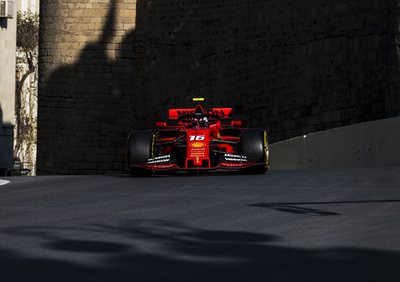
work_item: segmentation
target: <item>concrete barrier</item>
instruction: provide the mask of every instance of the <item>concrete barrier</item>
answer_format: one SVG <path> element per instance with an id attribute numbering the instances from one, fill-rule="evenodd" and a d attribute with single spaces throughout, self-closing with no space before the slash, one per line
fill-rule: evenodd
<path id="1" fill-rule="evenodd" d="M 362 123 L 310 134 L 276 143 L 270 145 L 270 157 L 271 169 L 308 169 L 331 168 L 358 167 L 367 167 L 400 166 L 400 117 Z"/>

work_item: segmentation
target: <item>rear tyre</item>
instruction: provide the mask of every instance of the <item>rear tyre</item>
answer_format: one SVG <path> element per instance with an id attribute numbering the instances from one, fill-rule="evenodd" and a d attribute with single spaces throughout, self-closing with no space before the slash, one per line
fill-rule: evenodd
<path id="1" fill-rule="evenodd" d="M 263 162 L 263 164 L 257 165 L 249 168 L 244 171 L 247 173 L 251 173 L 260 174 L 265 173 L 268 168 L 268 140 L 266 132 L 262 129 L 258 128 L 243 130 L 241 135 L 240 140 L 241 153 L 246 156 L 248 161 L 253 162 Z"/>
<path id="2" fill-rule="evenodd" d="M 153 175 L 153 170 L 142 169 L 144 168 L 131 167 L 131 165 L 136 164 L 147 164 L 148 159 L 152 157 L 154 144 L 154 136 L 152 132 L 143 130 L 138 130 L 131 132 L 128 138 L 127 145 L 127 164 L 130 171 L 131 175 L 139 177 L 144 177 Z"/>

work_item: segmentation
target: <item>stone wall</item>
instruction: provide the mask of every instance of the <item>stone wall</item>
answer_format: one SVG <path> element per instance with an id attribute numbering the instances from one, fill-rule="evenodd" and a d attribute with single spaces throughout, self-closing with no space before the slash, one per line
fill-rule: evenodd
<path id="1" fill-rule="evenodd" d="M 133 78 L 134 36 L 136 5 L 135 0 L 127 1 L 112 1 L 100 0 L 92 1 L 67 0 L 63 1 L 41 1 L 40 50 L 38 116 L 38 173 L 81 173 L 85 174 L 123 170 L 125 159 L 125 143 L 131 124 L 130 114 L 133 89 Z"/>
<path id="2" fill-rule="evenodd" d="M 166 114 L 159 110 L 164 106 L 179 106 L 192 96 L 204 96 L 212 106 L 234 106 L 237 118 L 247 121 L 247 125 L 265 127 L 270 133 L 271 141 L 277 141 L 302 134 L 363 121 L 383 118 L 385 114 L 385 94 L 387 90 L 387 54 L 388 35 L 387 31 L 388 7 L 381 1 L 262 1 L 242 1 L 220 0 L 213 1 L 153 1 L 150 7 L 138 7 L 137 22 L 137 47 L 144 51 L 138 59 L 139 69 L 149 70 L 141 73 L 138 93 L 144 93 L 155 106 L 152 113 L 161 117 Z M 135 113 L 142 117 L 142 113 L 136 109 Z"/>
<path id="3" fill-rule="evenodd" d="M 270 143 L 313 132 L 346 125 L 400 115 L 400 105 L 398 93 L 399 58 L 397 54 L 398 20 L 397 1 L 361 0 L 316 1 L 274 0 L 152 0 L 55 1 L 46 0 L 42 2 L 41 21 L 38 150 L 38 173 L 97 173 L 123 170 L 126 138 L 130 130 L 154 127 L 155 121 L 166 121 L 168 108 L 191 106 L 190 97 L 206 97 L 206 106 L 233 106 L 237 117 L 251 127 L 264 127 L 269 133 Z"/>
<path id="4" fill-rule="evenodd" d="M 394 0 L 389 0 L 388 25 L 388 30 L 389 38 L 387 47 L 388 51 L 388 88 L 385 97 L 385 116 L 389 117 L 400 116 L 400 47 L 400 1 Z"/>

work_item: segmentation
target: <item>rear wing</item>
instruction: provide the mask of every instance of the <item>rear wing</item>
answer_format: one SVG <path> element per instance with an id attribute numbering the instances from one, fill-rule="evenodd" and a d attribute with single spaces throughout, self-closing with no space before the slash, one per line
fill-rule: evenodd
<path id="1" fill-rule="evenodd" d="M 212 108 L 210 109 L 204 109 L 204 113 L 213 114 L 217 115 L 218 116 L 222 119 L 232 119 L 233 117 L 233 109 L 231 108 Z M 190 108 L 192 109 L 170 109 L 169 112 L 169 119 L 171 120 L 175 120 L 184 115 L 189 114 L 195 113 L 195 108 Z"/>

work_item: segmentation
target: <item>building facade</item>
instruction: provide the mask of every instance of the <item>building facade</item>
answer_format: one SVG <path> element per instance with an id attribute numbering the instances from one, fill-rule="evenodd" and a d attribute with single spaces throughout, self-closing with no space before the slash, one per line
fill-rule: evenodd
<path id="1" fill-rule="evenodd" d="M 1 69 L 0 82 L 0 175 L 12 175 L 13 163 L 13 135 L 14 115 L 15 93 L 15 67 L 16 45 L 16 28 L 17 24 L 16 11 L 16 7 L 14 2 L 14 6 L 9 6 L 7 7 L 9 15 L 4 17 L 0 17 L 0 65 Z"/>

